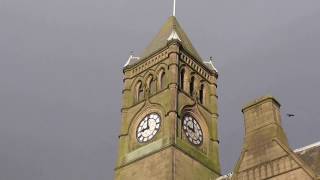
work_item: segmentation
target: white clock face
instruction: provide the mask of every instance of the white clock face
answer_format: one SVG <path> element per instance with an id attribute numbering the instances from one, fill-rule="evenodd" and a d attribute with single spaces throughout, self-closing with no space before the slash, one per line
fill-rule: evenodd
<path id="1" fill-rule="evenodd" d="M 203 140 L 203 133 L 200 126 L 196 120 L 192 116 L 188 115 L 186 115 L 183 119 L 183 128 L 186 135 L 188 139 L 191 143 L 195 145 L 199 145 L 202 144 Z"/>
<path id="2" fill-rule="evenodd" d="M 156 113 L 151 113 L 144 117 L 144 119 L 142 119 L 137 128 L 136 137 L 139 143 L 144 143 L 152 139 L 157 133 L 160 130 L 161 120 L 160 116 Z"/>

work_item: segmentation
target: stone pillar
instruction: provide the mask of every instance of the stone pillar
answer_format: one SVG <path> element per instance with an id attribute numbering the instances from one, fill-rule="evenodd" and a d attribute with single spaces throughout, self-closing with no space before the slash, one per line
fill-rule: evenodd
<path id="1" fill-rule="evenodd" d="M 128 108 L 133 105 L 134 99 L 136 97 L 133 96 L 134 92 L 133 93 L 131 88 L 130 90 L 130 85 L 132 84 L 132 80 L 128 78 L 128 72 L 124 72 L 124 78 L 123 83 L 124 81 L 124 87 L 122 91 L 123 97 L 122 95 L 122 100 L 121 119 L 121 124 L 127 124 L 128 118 Z M 118 157 L 116 164 L 116 167 L 120 166 L 122 162 L 122 160 L 124 156 L 128 151 L 128 140 L 129 142 L 126 126 L 122 126 L 120 130 L 119 138 Z M 133 92 L 135 89 L 136 88 L 133 88 Z"/>
<path id="2" fill-rule="evenodd" d="M 179 79 L 179 45 L 175 43 L 174 43 L 169 46 L 170 51 L 169 56 L 169 60 L 170 62 L 168 66 L 170 75 L 169 73 L 170 80 L 169 85 L 170 97 L 168 97 L 170 100 L 170 106 L 168 116 L 169 114 L 170 124 L 170 140 L 174 140 L 176 136 L 176 132 L 177 108 L 178 85 Z"/>

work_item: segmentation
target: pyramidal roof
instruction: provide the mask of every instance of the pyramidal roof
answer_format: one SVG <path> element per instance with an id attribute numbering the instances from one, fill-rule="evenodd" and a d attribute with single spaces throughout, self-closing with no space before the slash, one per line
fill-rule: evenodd
<path id="1" fill-rule="evenodd" d="M 201 57 L 193 46 L 190 40 L 178 22 L 175 16 L 171 16 L 162 27 L 158 34 L 155 36 L 151 42 L 140 56 L 141 57 L 136 57 L 130 56 L 124 67 L 135 64 L 157 52 L 166 47 L 169 41 L 174 40 L 178 41 L 186 52 L 191 55 L 199 61 L 203 63 L 206 67 L 215 72 L 218 73 L 218 72 L 213 63 L 212 60 L 208 61 L 202 61 Z"/>
<path id="2" fill-rule="evenodd" d="M 201 60 L 201 58 L 193 46 L 191 42 L 186 34 L 178 22 L 175 16 L 171 16 L 167 21 L 162 27 L 160 31 L 154 38 L 149 45 L 144 51 L 140 57 L 143 59 L 151 55 L 161 49 L 165 47 L 166 47 L 168 41 L 174 39 L 178 40 L 186 51 L 199 60 Z"/>

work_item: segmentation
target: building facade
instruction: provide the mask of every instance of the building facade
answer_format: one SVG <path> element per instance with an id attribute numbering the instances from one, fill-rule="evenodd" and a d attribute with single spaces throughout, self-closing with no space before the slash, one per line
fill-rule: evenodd
<path id="1" fill-rule="evenodd" d="M 318 165 L 306 160 L 310 157 L 304 151 L 305 161 L 298 154 L 291 150 L 285 132 L 281 125 L 280 104 L 274 97 L 266 96 L 257 99 L 244 107 L 242 111 L 244 115 L 245 133 L 244 142 L 240 157 L 235 167 L 232 179 L 239 180 L 258 180 L 262 179 L 279 180 L 309 180 L 318 179 L 317 174 L 320 157 L 318 152 L 318 157 L 313 157 L 318 160 Z M 310 168 L 313 164 L 316 168 Z"/>
<path id="2" fill-rule="evenodd" d="M 119 151 L 115 174 L 115 180 L 185 180 L 204 179 L 213 180 L 220 176 L 219 145 L 217 126 L 217 96 L 216 91 L 218 74 L 212 63 L 203 61 L 174 16 L 171 16 L 140 57 L 130 57 L 123 70 L 124 74 L 124 81 L 121 130 L 119 137 Z"/>
<path id="3" fill-rule="evenodd" d="M 286 135 L 281 125 L 280 104 L 276 99 L 270 96 L 262 97 L 247 105 L 243 109 L 245 128 L 244 142 L 240 157 L 232 173 L 224 176 L 220 174 L 219 146 L 218 131 L 217 83 L 218 73 L 211 60 L 206 61 L 201 58 L 175 17 L 171 16 L 145 50 L 139 57 L 130 56 L 123 69 L 124 77 L 123 81 L 124 87 L 122 92 L 123 96 L 121 113 L 122 117 L 119 139 L 119 149 L 115 172 L 115 180 L 213 180 L 217 179 L 254 180 L 266 179 L 275 180 L 304 180 L 319 179 L 320 161 L 320 143 L 294 151 L 290 149 Z"/>

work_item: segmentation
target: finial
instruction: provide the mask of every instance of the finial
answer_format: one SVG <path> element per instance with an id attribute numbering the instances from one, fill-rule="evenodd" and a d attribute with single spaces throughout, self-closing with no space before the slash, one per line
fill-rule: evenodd
<path id="1" fill-rule="evenodd" d="M 205 64 L 209 64 L 217 73 L 219 71 L 215 68 L 214 64 L 214 60 L 213 56 L 210 56 L 209 59 L 209 61 L 204 61 Z"/>
<path id="2" fill-rule="evenodd" d="M 173 5 L 173 16 L 175 16 L 176 12 L 176 0 L 174 0 Z"/>
<path id="3" fill-rule="evenodd" d="M 140 57 L 136 57 L 134 56 L 134 52 L 132 49 L 130 52 L 130 55 L 127 61 L 124 66 L 125 67 L 131 63 L 131 60 L 136 61 L 137 61 L 141 58 Z"/>

